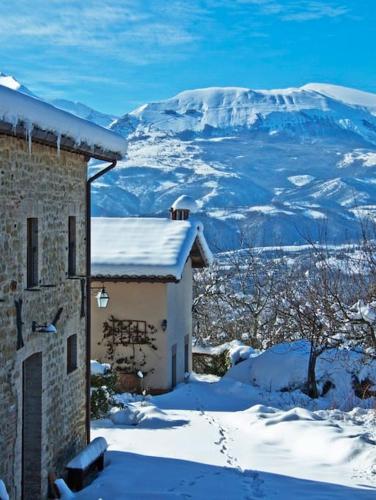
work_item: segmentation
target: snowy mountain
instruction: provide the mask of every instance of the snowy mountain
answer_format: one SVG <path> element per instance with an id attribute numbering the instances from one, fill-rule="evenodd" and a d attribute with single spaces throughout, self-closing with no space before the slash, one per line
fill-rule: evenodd
<path id="1" fill-rule="evenodd" d="M 37 96 L 29 90 L 29 89 L 24 86 L 12 76 L 8 75 L 5 74 L 0 71 L 0 85 L 7 87 L 13 90 L 16 90 L 22 93 L 29 95 L 33 97 Z"/>
<path id="2" fill-rule="evenodd" d="M 104 127 L 108 127 L 115 121 L 117 117 L 113 115 L 109 115 L 95 110 L 79 102 L 74 102 L 64 99 L 57 99 L 49 100 L 43 99 L 56 107 L 92 122 Z M 12 76 L 0 72 L 0 85 L 13 89 L 33 97 L 39 97 L 22 84 Z"/>
<path id="3" fill-rule="evenodd" d="M 204 220 L 209 239 L 220 248 L 236 247 L 239 243 L 239 231 L 251 238 L 257 245 L 302 243 L 307 235 L 316 239 L 325 230 L 332 242 L 342 242 L 352 238 L 359 228 L 358 216 L 376 217 L 376 95 L 332 85 L 310 84 L 300 88 L 258 91 L 240 88 L 215 88 L 187 91 L 167 100 L 144 105 L 116 121 L 111 128 L 127 136 L 130 143 L 128 160 L 122 163 L 95 188 L 94 209 L 96 215 L 163 215 L 177 196 L 187 194 L 197 199 L 201 210 L 199 217 Z"/>
<path id="4" fill-rule="evenodd" d="M 56 99 L 48 101 L 56 107 L 92 122 L 104 127 L 109 127 L 117 118 L 116 116 L 102 113 L 91 108 L 79 102 L 75 102 L 64 99 Z"/>
<path id="5" fill-rule="evenodd" d="M 376 94 L 328 84 L 312 83 L 302 87 L 276 90 L 254 90 L 243 88 L 214 88 L 185 91 L 170 99 L 146 104 L 114 121 L 110 127 L 125 136 L 129 142 L 129 157 L 94 186 L 93 215 L 115 216 L 128 215 L 166 215 L 169 207 L 178 196 L 186 194 L 197 199 L 200 210 L 198 217 L 204 221 L 208 238 L 220 249 L 236 248 L 243 233 L 258 245 L 303 243 L 307 235 L 317 240 L 324 230 L 331 242 L 349 241 L 359 229 L 359 217 L 376 217 Z M 115 117 L 99 113 L 79 103 L 59 100 L 52 103 L 66 110 L 105 126 L 112 122 Z M 9 76 L 1 75 L 0 83 L 25 92 L 31 92 Z"/>

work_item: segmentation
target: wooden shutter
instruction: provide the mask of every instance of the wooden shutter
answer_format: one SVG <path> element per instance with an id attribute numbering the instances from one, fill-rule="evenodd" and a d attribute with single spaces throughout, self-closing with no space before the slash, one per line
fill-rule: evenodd
<path id="1" fill-rule="evenodd" d="M 39 277 L 38 276 L 38 218 L 28 218 L 27 221 L 27 288 L 31 288 L 37 286 Z"/>

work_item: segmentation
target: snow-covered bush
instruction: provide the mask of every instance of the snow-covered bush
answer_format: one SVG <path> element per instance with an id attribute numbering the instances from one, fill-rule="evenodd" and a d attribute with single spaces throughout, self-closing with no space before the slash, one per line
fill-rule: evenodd
<path id="1" fill-rule="evenodd" d="M 363 354 L 349 350 L 332 348 L 319 356 L 317 360 L 316 373 L 318 397 L 324 399 L 327 407 L 339 407 L 346 410 L 362 404 L 360 400 L 369 399 L 368 403 L 372 408 L 376 403 L 376 360 L 371 360 Z M 305 393 L 306 384 L 307 366 L 309 362 L 311 347 L 309 341 L 300 340 L 276 345 L 259 354 L 254 354 L 246 360 L 232 367 L 225 376 L 258 387 L 263 391 L 293 393 L 297 391 Z"/>
<path id="2" fill-rule="evenodd" d="M 245 345 L 240 340 L 233 340 L 214 347 L 196 345 L 193 348 L 193 369 L 195 373 L 211 374 L 219 376 L 223 376 L 228 370 L 232 366 L 248 358 L 257 352 L 249 346 Z"/>
<path id="3" fill-rule="evenodd" d="M 197 373 L 210 374 L 218 376 L 224 376 L 228 370 L 231 366 L 231 361 L 229 355 L 228 350 L 225 349 L 217 353 L 203 352 L 193 352 L 193 370 Z"/>

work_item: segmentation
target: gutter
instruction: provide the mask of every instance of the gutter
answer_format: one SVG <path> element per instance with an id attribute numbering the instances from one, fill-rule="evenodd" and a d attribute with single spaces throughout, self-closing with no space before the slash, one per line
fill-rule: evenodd
<path id="1" fill-rule="evenodd" d="M 90 402 L 91 396 L 91 368 L 90 364 L 91 356 L 91 189 L 92 183 L 116 167 L 117 161 L 116 159 L 111 164 L 87 179 L 86 186 L 86 433 L 87 443 L 90 443 L 90 414 L 91 406 Z"/>

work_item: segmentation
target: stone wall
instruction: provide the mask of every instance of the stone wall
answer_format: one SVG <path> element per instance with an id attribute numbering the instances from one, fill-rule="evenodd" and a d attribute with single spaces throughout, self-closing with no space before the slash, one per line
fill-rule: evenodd
<path id="1" fill-rule="evenodd" d="M 42 352 L 42 484 L 41 499 L 47 495 L 47 476 L 51 470 L 60 475 L 66 462 L 85 445 L 85 318 L 81 316 L 81 303 L 82 299 L 80 279 L 68 279 L 68 216 L 77 216 L 77 275 L 85 275 L 85 213 L 86 163 L 83 156 L 62 151 L 58 156 L 56 149 L 33 143 L 30 155 L 25 140 L 0 135 L 0 392 L 0 479 L 4 480 L 12 499 L 21 498 L 22 466 L 22 369 L 24 360 L 34 353 Z M 26 290 L 26 230 L 28 217 L 38 217 L 39 235 L 39 285 L 33 290 Z M 77 333 L 78 343 L 78 368 L 67 375 L 67 336 Z M 51 322 L 60 307 L 64 309 L 57 325 L 57 334 L 33 333 L 31 327 L 33 321 L 40 323 Z M 17 334 L 15 300 L 22 299 L 22 330 L 24 347 L 17 351 Z"/>

